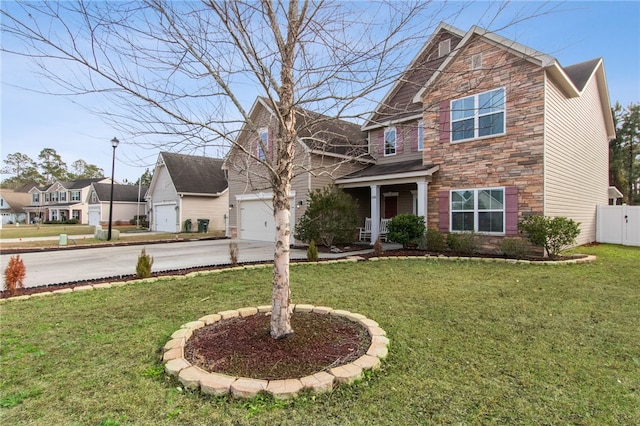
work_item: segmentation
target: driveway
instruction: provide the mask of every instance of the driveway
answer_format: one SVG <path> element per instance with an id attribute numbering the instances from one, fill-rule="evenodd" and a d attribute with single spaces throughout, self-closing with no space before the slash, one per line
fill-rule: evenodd
<path id="1" fill-rule="evenodd" d="M 154 259 L 153 272 L 193 267 L 229 264 L 229 240 L 203 240 L 154 244 L 59 250 L 21 254 L 27 272 L 24 287 L 31 287 L 129 275 L 134 274 L 138 257 L 143 247 Z M 239 248 L 239 261 L 242 263 L 273 260 L 274 243 L 268 242 L 236 240 Z M 320 258 L 339 258 L 348 255 L 371 251 L 365 250 L 361 252 L 339 253 L 321 253 Z M 306 250 L 291 249 L 291 259 L 306 259 Z M 6 268 L 10 255 L 2 254 L 0 258 L 2 272 Z"/>

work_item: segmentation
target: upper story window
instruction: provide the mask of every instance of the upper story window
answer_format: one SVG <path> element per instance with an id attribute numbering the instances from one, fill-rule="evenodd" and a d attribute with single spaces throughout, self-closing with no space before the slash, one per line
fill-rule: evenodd
<path id="1" fill-rule="evenodd" d="M 266 160 L 267 156 L 265 150 L 269 151 L 268 150 L 268 142 L 269 144 L 268 135 L 268 129 L 260 129 L 259 131 L 260 139 L 262 144 L 259 144 L 258 149 L 258 156 L 260 160 Z"/>
<path id="2" fill-rule="evenodd" d="M 50 196 L 50 200 L 53 202 L 57 202 L 58 200 L 58 193 L 56 192 L 52 192 Z"/>
<path id="3" fill-rule="evenodd" d="M 490 136 L 505 134 L 505 89 L 502 88 L 451 101 L 451 141 L 461 141 Z"/>
<path id="4" fill-rule="evenodd" d="M 33 193 L 32 196 L 32 203 L 39 203 L 40 201 L 39 193 Z"/>
<path id="5" fill-rule="evenodd" d="M 490 188 L 483 189 L 455 190 L 451 191 L 451 204 L 450 208 L 451 216 L 451 231 L 467 231 L 493 233 L 504 233 L 505 225 L 505 193 L 504 188 Z"/>
<path id="6" fill-rule="evenodd" d="M 97 193 L 94 191 L 92 191 L 91 196 L 91 203 L 97 203 L 98 201 Z"/>
<path id="7" fill-rule="evenodd" d="M 80 201 L 81 192 L 79 191 L 71 191 L 70 196 L 70 200 L 73 201 Z"/>
<path id="8" fill-rule="evenodd" d="M 49 202 L 51 199 L 50 193 L 45 193 L 45 202 Z"/>
<path id="9" fill-rule="evenodd" d="M 384 133 L 384 156 L 396 155 L 396 128 L 387 128 Z"/>
<path id="10" fill-rule="evenodd" d="M 418 132 L 417 136 L 418 140 L 417 143 L 418 151 L 422 151 L 424 146 L 424 124 L 423 120 L 418 122 L 418 127 L 417 132 Z"/>
<path id="11" fill-rule="evenodd" d="M 65 192 L 60 192 L 59 195 L 59 201 L 63 202 L 66 201 L 67 197 L 67 193 Z"/>

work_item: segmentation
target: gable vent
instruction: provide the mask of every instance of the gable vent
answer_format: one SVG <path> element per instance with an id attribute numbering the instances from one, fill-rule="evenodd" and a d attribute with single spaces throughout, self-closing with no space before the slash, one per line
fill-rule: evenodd
<path id="1" fill-rule="evenodd" d="M 449 39 L 445 39 L 447 40 L 440 41 L 438 51 L 439 57 L 442 57 L 449 54 L 451 50 L 451 40 Z"/>
<path id="2" fill-rule="evenodd" d="M 471 59 L 471 69 L 473 70 L 477 70 L 482 68 L 482 55 L 483 54 L 480 53 L 473 55 Z"/>

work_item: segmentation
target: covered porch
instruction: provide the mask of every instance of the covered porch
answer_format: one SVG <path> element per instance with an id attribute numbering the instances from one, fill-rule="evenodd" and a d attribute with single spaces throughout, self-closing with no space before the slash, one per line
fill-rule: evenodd
<path id="1" fill-rule="evenodd" d="M 336 184 L 358 201 L 361 226 L 364 226 L 366 217 L 371 219 L 370 237 L 369 241 L 373 244 L 380 235 L 380 227 L 383 219 L 390 219 L 399 214 L 408 213 L 426 217 L 427 209 L 428 184 L 432 181 L 433 175 L 440 167 L 436 165 L 423 165 L 421 159 L 408 161 L 374 165 L 336 180 Z"/>

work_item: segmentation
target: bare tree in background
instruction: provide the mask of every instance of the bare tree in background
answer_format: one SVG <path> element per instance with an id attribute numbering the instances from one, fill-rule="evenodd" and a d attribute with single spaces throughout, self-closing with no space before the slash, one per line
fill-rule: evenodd
<path id="1" fill-rule="evenodd" d="M 132 137 L 154 135 L 161 140 L 162 150 L 192 150 L 199 147 L 221 146 L 225 150 L 234 145 L 241 124 L 259 136 L 245 107 L 258 96 L 265 96 L 276 107 L 277 130 L 273 158 L 260 158 L 239 144 L 235 147 L 267 168 L 272 189 L 276 239 L 274 259 L 271 334 L 276 339 L 292 334 L 289 279 L 290 213 L 289 197 L 294 169 L 294 148 L 300 132 L 317 124 L 311 118 L 301 126 L 296 121 L 295 110 L 304 109 L 320 113 L 318 119 L 328 116 L 355 120 L 366 115 L 383 93 L 398 77 L 440 20 L 453 19 L 465 5 L 457 3 L 452 6 L 440 1 L 334 2 L 315 0 L 165 2 L 160 0 L 149 0 L 142 2 L 61 2 L 2 4 L 3 51 L 35 59 L 41 73 L 56 84 L 59 95 L 99 95 L 108 101 L 104 113 L 109 121 Z"/>

